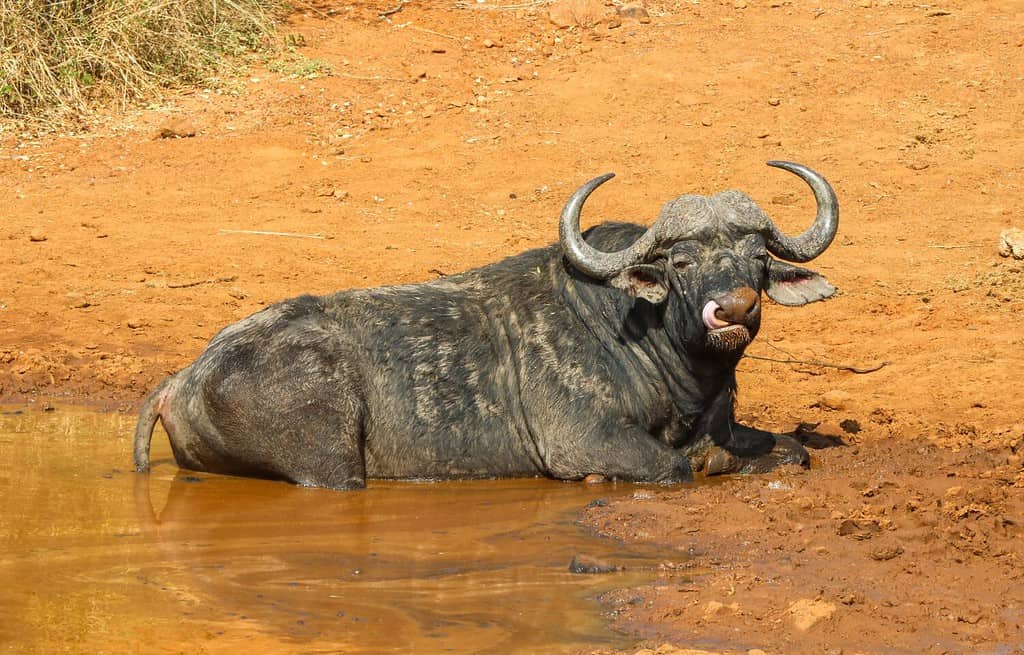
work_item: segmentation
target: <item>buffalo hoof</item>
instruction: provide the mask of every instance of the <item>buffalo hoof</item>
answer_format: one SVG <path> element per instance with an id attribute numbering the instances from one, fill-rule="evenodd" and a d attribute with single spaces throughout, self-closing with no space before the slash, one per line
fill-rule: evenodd
<path id="1" fill-rule="evenodd" d="M 782 466 L 795 465 L 805 468 L 809 468 L 810 458 L 805 448 L 793 438 L 787 435 L 774 435 L 776 443 L 770 452 L 763 455 L 751 457 L 740 457 L 720 447 L 712 447 L 707 454 L 704 467 L 706 476 L 729 474 L 748 474 L 765 473 Z"/>

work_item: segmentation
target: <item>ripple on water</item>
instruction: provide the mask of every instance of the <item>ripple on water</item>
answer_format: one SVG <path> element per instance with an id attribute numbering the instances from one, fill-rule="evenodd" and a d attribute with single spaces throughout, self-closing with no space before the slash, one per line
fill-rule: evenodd
<path id="1" fill-rule="evenodd" d="M 154 469 L 148 476 L 132 473 L 130 436 L 135 417 L 64 409 L 0 414 L 0 617 L 0 645 L 22 652 L 192 652 L 238 652 L 243 647 L 268 652 L 569 653 L 586 646 L 622 644 L 623 638 L 610 631 L 594 598 L 608 588 L 631 585 L 649 578 L 654 555 L 590 536 L 573 524 L 574 514 L 590 501 L 633 494 L 632 485 L 586 485 L 539 480 L 420 483 L 372 482 L 365 491 L 343 492 L 301 488 L 283 483 L 182 472 L 174 464 L 165 438 L 154 438 Z M 567 564 L 580 552 L 625 566 L 627 571 L 603 576 L 570 575 Z"/>

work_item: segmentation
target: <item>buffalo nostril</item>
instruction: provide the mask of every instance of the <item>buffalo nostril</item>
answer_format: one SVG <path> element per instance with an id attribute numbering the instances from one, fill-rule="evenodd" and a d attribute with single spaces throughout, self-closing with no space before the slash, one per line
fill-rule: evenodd
<path id="1" fill-rule="evenodd" d="M 759 297 L 756 291 L 749 287 L 741 287 L 715 298 L 714 301 L 718 306 L 715 312 L 715 317 L 720 320 L 731 323 L 744 323 L 750 320 L 759 310 Z"/>

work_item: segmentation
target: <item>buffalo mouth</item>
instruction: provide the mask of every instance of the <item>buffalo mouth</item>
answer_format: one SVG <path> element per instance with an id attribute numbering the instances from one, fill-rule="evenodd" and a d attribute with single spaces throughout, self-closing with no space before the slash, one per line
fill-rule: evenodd
<path id="1" fill-rule="evenodd" d="M 718 316 L 721 308 L 716 301 L 709 301 L 702 310 L 702 318 L 707 330 L 705 345 L 711 351 L 721 353 L 730 353 L 740 350 L 749 344 L 752 339 L 751 331 L 744 325 L 724 320 Z"/>
<path id="2" fill-rule="evenodd" d="M 716 328 L 708 331 L 705 339 L 708 349 L 715 352 L 726 353 L 731 353 L 741 349 L 748 345 L 752 339 L 750 332 L 745 326 L 737 324 L 733 324 L 725 327 Z"/>

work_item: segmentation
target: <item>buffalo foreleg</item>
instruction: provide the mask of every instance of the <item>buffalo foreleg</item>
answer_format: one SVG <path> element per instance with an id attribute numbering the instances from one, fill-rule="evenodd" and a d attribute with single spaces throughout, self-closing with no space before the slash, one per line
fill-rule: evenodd
<path id="1" fill-rule="evenodd" d="M 703 470 L 708 475 L 732 473 L 763 473 L 785 465 L 809 466 L 810 458 L 805 448 L 791 436 L 778 434 L 742 425 L 735 421 L 734 410 L 736 387 L 734 381 L 730 381 L 714 399 L 698 423 L 694 432 L 696 440 L 685 449 L 695 470 Z"/>

